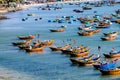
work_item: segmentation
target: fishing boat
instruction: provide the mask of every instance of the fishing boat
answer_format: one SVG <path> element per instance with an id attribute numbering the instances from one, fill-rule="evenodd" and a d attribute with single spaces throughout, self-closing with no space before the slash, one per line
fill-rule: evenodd
<path id="1" fill-rule="evenodd" d="M 20 42 L 13 42 L 11 43 L 15 46 L 26 45 L 31 44 L 29 43 L 33 40 L 26 40 L 28 41 Z"/>
<path id="2" fill-rule="evenodd" d="M 41 46 L 39 47 L 35 47 L 37 48 L 33 47 L 25 49 L 27 53 L 28 52 L 39 52 L 43 51 L 43 50 L 45 46 Z"/>
<path id="3" fill-rule="evenodd" d="M 33 42 L 33 46 L 32 44 L 31 46 L 35 48 L 39 46 L 45 46 L 40 42 L 36 42 L 38 43 Z M 18 46 L 19 48 L 24 50 L 28 48 L 29 48 L 30 45 L 28 44 L 29 45 L 20 45 Z"/>
<path id="4" fill-rule="evenodd" d="M 105 37 L 106 36 L 117 36 L 119 32 L 118 31 L 114 31 L 114 32 L 107 33 L 103 33 Z"/>
<path id="5" fill-rule="evenodd" d="M 77 13 L 83 13 L 85 11 L 77 9 L 76 9 L 72 10 Z"/>
<path id="6" fill-rule="evenodd" d="M 96 26 L 96 28 L 110 28 L 110 25 L 113 23 L 109 20 L 102 20 L 104 21 L 99 21 L 99 22 Z"/>
<path id="7" fill-rule="evenodd" d="M 44 41 L 40 42 L 40 45 L 43 46 L 51 46 L 54 42 L 55 41 L 51 39 L 51 40 Z"/>
<path id="8" fill-rule="evenodd" d="M 90 30 L 95 33 L 99 33 L 100 31 L 100 29 L 92 29 L 94 30 Z"/>
<path id="9" fill-rule="evenodd" d="M 99 57 L 93 58 L 89 60 L 79 60 L 78 62 L 79 66 L 91 66 L 99 62 L 100 60 L 100 55 Z"/>
<path id="10" fill-rule="evenodd" d="M 100 62 L 96 64 L 93 65 L 94 68 L 99 69 L 105 69 L 103 70 L 108 69 L 114 68 L 116 63 L 117 63 L 118 59 L 115 59 L 109 62 L 101 63 Z"/>
<path id="11" fill-rule="evenodd" d="M 31 35 L 27 36 L 18 36 L 19 39 L 22 40 L 30 39 L 34 39 L 36 37 L 34 35 Z"/>
<path id="12" fill-rule="evenodd" d="M 48 7 L 42 7 L 44 8 L 40 8 L 43 10 L 52 10 Z"/>
<path id="13" fill-rule="evenodd" d="M 51 32 L 64 32 L 65 30 L 65 28 L 61 28 L 57 29 L 50 29 Z"/>
<path id="14" fill-rule="evenodd" d="M 108 37 L 102 37 L 100 38 L 104 41 L 111 41 L 116 39 L 116 36 L 108 36 L 110 37 L 106 36 Z"/>
<path id="15" fill-rule="evenodd" d="M 95 27 L 97 28 L 110 28 L 110 25 L 106 25 L 108 24 L 104 25 L 99 25 Z"/>
<path id="16" fill-rule="evenodd" d="M 89 30 L 93 27 L 92 26 L 89 26 L 85 27 L 78 27 L 79 30 Z"/>
<path id="17" fill-rule="evenodd" d="M 82 6 L 83 10 L 91 10 L 92 8 L 88 6 Z"/>
<path id="18" fill-rule="evenodd" d="M 75 64 L 80 60 L 88 60 L 93 59 L 91 58 L 95 55 L 93 54 L 91 54 L 91 55 L 83 57 L 71 57 L 70 60 L 73 64 Z"/>
<path id="19" fill-rule="evenodd" d="M 107 58 L 119 58 L 120 56 L 120 51 L 119 51 L 112 53 L 111 52 L 108 54 L 104 54 L 106 53 L 102 54 Z"/>
<path id="20" fill-rule="evenodd" d="M 100 69 L 100 72 L 105 75 L 120 75 L 120 67 L 116 67 L 116 68 L 105 70 L 104 69 Z"/>
<path id="21" fill-rule="evenodd" d="M 89 47 L 78 46 L 80 47 L 67 49 L 66 50 L 62 50 L 61 49 L 62 53 L 66 54 L 70 54 L 68 55 L 75 53 L 80 53 L 81 51 L 81 53 L 86 51 L 88 48 Z"/>
<path id="22" fill-rule="evenodd" d="M 70 56 L 73 57 L 81 57 L 88 56 L 88 55 L 90 51 L 90 49 L 87 50 L 83 52 L 79 52 L 79 51 L 76 53 L 71 53 Z"/>
<path id="23" fill-rule="evenodd" d="M 79 36 L 91 36 L 95 33 L 92 31 L 86 31 L 82 32 L 77 32 Z"/>
<path id="24" fill-rule="evenodd" d="M 65 50 L 71 47 L 71 46 L 72 45 L 68 44 L 62 47 L 50 46 L 49 48 L 53 51 L 58 51 Z"/>
<path id="25" fill-rule="evenodd" d="M 19 45 L 19 47 L 18 45 L 19 49 L 23 50 L 27 48 L 29 48 L 30 45 Z"/>
<path id="26" fill-rule="evenodd" d="M 28 16 L 35 16 L 35 14 L 30 13 L 28 14 L 26 15 Z"/>
<path id="27" fill-rule="evenodd" d="M 85 17 L 86 18 L 82 17 L 84 18 L 81 17 L 79 18 L 77 18 L 81 23 L 86 24 L 92 23 L 96 20 L 94 18 L 92 19 L 87 18 Z"/>

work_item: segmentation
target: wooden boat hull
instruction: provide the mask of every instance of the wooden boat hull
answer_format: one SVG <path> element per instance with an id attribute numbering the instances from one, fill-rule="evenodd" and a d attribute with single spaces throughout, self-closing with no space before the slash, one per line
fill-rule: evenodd
<path id="1" fill-rule="evenodd" d="M 85 57 L 87 56 L 83 57 L 71 57 L 70 60 L 73 64 L 75 64 L 80 60 L 84 60 L 88 59 L 86 60 L 93 59 L 91 58 L 95 55 L 93 53 L 92 55 Z"/>
<path id="2" fill-rule="evenodd" d="M 91 36 L 95 33 L 91 31 L 92 32 L 78 32 L 78 35 L 81 36 Z"/>
<path id="3" fill-rule="evenodd" d="M 94 30 L 90 30 L 95 33 L 99 33 L 100 31 L 100 29 L 96 29 Z"/>
<path id="4" fill-rule="evenodd" d="M 68 50 L 61 50 L 62 52 L 63 53 L 71 55 L 72 54 L 77 53 L 81 53 L 86 51 L 87 49 L 87 47 L 81 47 L 79 50 L 79 48 Z"/>
<path id="5" fill-rule="evenodd" d="M 106 41 L 111 41 L 116 39 L 116 36 L 111 36 L 113 37 L 102 37 L 101 40 Z"/>
<path id="6" fill-rule="evenodd" d="M 103 63 L 105 64 L 101 63 L 98 63 L 93 65 L 94 68 L 99 69 L 104 69 L 105 70 L 114 68 L 116 63 L 117 63 L 118 59 L 116 59 L 108 63 Z"/>
<path id="7" fill-rule="evenodd" d="M 102 54 L 107 58 L 119 58 L 120 57 L 120 53 L 117 53 L 113 54 Z"/>
<path id="8" fill-rule="evenodd" d="M 84 61 L 80 61 L 77 63 L 81 66 L 91 66 L 99 62 L 100 61 L 100 57 L 90 60 Z"/>
<path id="9" fill-rule="evenodd" d="M 54 42 L 54 40 L 48 40 L 50 41 L 41 42 L 40 45 L 43 46 L 51 46 Z"/>
<path id="10" fill-rule="evenodd" d="M 110 28 L 110 24 L 102 22 L 97 26 L 95 27 L 97 28 Z"/>
<path id="11" fill-rule="evenodd" d="M 72 54 L 74 52 L 71 50 L 61 50 L 63 54 Z"/>
<path id="12" fill-rule="evenodd" d="M 39 52 L 43 51 L 44 47 L 44 46 L 41 47 L 29 49 L 25 49 L 27 53 L 28 52 Z"/>
<path id="13" fill-rule="evenodd" d="M 72 58 L 73 57 L 81 57 L 88 56 L 89 52 L 90 51 L 86 51 L 81 53 L 77 53 L 73 54 L 75 53 L 70 54 Z"/>
<path id="14" fill-rule="evenodd" d="M 120 19 L 117 19 L 116 22 L 120 24 Z"/>
<path id="15" fill-rule="evenodd" d="M 83 10 L 91 10 L 93 8 L 87 7 L 83 7 Z"/>
<path id="16" fill-rule="evenodd" d="M 104 70 L 100 69 L 100 72 L 105 75 L 120 75 L 120 69 L 107 70 Z"/>
<path id="17" fill-rule="evenodd" d="M 51 29 L 49 30 L 52 32 L 64 32 L 65 30 L 66 29 L 62 28 L 57 30 Z"/>
<path id="18" fill-rule="evenodd" d="M 91 28 L 91 26 L 87 27 L 78 27 L 79 30 L 90 30 Z"/>
<path id="19" fill-rule="evenodd" d="M 23 40 L 30 39 L 34 39 L 35 36 L 18 36 L 19 39 Z"/>
<path id="20" fill-rule="evenodd" d="M 61 49 L 61 48 L 49 47 L 52 51 L 60 51 Z"/>
<path id="21" fill-rule="evenodd" d="M 21 45 L 17 47 L 20 47 L 18 48 L 23 50 L 29 48 L 29 46 L 27 45 Z"/>
<path id="22" fill-rule="evenodd" d="M 118 31 L 114 31 L 116 32 L 108 33 L 103 33 L 105 37 L 106 36 L 117 36 L 118 35 Z"/>
<path id="23" fill-rule="evenodd" d="M 69 46 L 71 45 L 65 45 L 67 46 L 59 47 L 51 47 L 53 46 L 49 47 L 52 51 L 58 51 L 65 50 L 71 47 Z"/>
<path id="24" fill-rule="evenodd" d="M 16 46 L 27 44 L 24 42 L 12 42 L 13 45 Z"/>

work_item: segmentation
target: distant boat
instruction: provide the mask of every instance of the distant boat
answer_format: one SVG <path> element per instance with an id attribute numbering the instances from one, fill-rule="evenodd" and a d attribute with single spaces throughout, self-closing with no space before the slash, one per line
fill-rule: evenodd
<path id="1" fill-rule="evenodd" d="M 95 33 L 92 31 L 86 31 L 82 32 L 78 32 L 77 31 L 78 35 L 83 36 L 91 36 Z"/>
<path id="2" fill-rule="evenodd" d="M 71 57 L 70 60 L 73 64 L 78 64 L 76 63 L 80 61 L 78 60 L 88 60 L 93 59 L 91 58 L 95 55 L 93 54 L 91 54 L 91 55 L 83 57 Z"/>
<path id="3" fill-rule="evenodd" d="M 72 10 L 77 13 L 83 13 L 85 11 L 77 9 L 76 9 Z"/>
<path id="4" fill-rule="evenodd" d="M 49 48 L 53 51 L 58 51 L 65 50 L 69 48 L 70 48 L 70 44 L 66 45 L 62 47 L 58 47 L 50 46 Z"/>
<path id="5" fill-rule="evenodd" d="M 92 26 L 89 26 L 85 27 L 78 27 L 79 30 L 89 30 L 93 27 Z"/>
<path id="6" fill-rule="evenodd" d="M 26 45 L 31 44 L 29 43 L 33 40 L 26 40 L 28 41 L 20 42 L 13 42 L 11 43 L 15 46 Z"/>
<path id="7" fill-rule="evenodd" d="M 70 56 L 73 57 L 81 57 L 88 56 L 88 55 L 90 51 L 90 49 L 86 50 L 82 52 L 79 52 L 79 51 L 76 53 L 71 53 Z"/>
<path id="8" fill-rule="evenodd" d="M 82 6 L 83 10 L 90 10 L 93 9 L 89 6 Z"/>
<path id="9" fill-rule="evenodd" d="M 18 36 L 19 39 L 23 40 L 30 39 L 34 39 L 35 36 L 31 35 L 27 36 Z"/>
<path id="10" fill-rule="evenodd" d="M 120 56 L 120 51 L 117 51 L 117 52 L 105 54 L 106 53 L 102 54 L 107 58 L 119 58 Z"/>
<path id="11" fill-rule="evenodd" d="M 100 55 L 99 57 L 93 58 L 89 60 L 79 60 L 78 62 L 79 66 L 92 66 L 94 64 L 98 63 L 100 60 Z"/>
<path id="12" fill-rule="evenodd" d="M 51 32 L 64 32 L 65 30 L 65 28 L 61 28 L 57 29 L 50 29 Z"/>
<path id="13" fill-rule="evenodd" d="M 43 46 L 34 48 L 29 49 L 31 48 L 26 48 L 26 50 L 25 48 L 26 52 L 39 52 L 43 51 L 43 50 L 45 46 Z"/>
<path id="14" fill-rule="evenodd" d="M 29 13 L 31 14 L 27 14 L 27 16 L 35 16 L 35 14 Z"/>
<path id="15" fill-rule="evenodd" d="M 116 39 L 116 36 L 108 36 L 106 37 L 102 37 L 100 38 L 104 41 L 111 41 Z"/>
<path id="16" fill-rule="evenodd" d="M 117 36 L 118 35 L 118 31 L 114 31 L 114 32 L 107 33 L 103 33 L 105 37 L 106 36 Z"/>

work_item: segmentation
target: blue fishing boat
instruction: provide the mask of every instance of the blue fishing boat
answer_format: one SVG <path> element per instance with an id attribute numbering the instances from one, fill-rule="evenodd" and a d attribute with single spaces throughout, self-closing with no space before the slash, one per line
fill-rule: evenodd
<path id="1" fill-rule="evenodd" d="M 101 69 L 104 70 L 114 68 L 116 63 L 117 63 L 118 59 L 116 59 L 108 63 L 102 63 L 94 64 L 93 67 L 97 69 Z"/>

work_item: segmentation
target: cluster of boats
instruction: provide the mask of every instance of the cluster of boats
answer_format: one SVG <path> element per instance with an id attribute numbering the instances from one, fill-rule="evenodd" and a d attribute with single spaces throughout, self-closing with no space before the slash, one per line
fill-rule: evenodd
<path id="1" fill-rule="evenodd" d="M 118 59 L 120 56 L 120 51 L 119 51 L 115 53 L 108 52 L 110 53 L 108 54 L 102 54 L 104 55 L 106 60 L 105 61 L 101 60 L 101 55 L 98 54 L 98 55 L 96 58 L 94 54 L 90 54 L 90 48 L 87 46 L 79 45 L 81 46 L 75 47 L 72 48 L 70 44 L 67 44 L 67 45 L 60 47 L 56 46 L 52 46 L 48 47 L 52 50 L 50 51 L 61 51 L 62 54 L 70 55 L 70 60 L 72 63 L 72 64 L 80 66 L 92 66 L 96 69 L 100 71 L 102 74 L 109 75 L 116 75 L 120 74 L 120 67 L 116 67 L 116 62 L 117 64 Z M 108 62 L 108 58 L 114 58 L 112 60 L 110 59 Z"/>
<path id="2" fill-rule="evenodd" d="M 39 52 L 43 51 L 44 48 L 53 44 L 54 42 L 54 40 L 50 39 L 52 40 L 42 41 L 37 40 L 39 41 L 34 41 L 32 40 L 36 37 L 34 35 L 30 35 L 28 36 L 19 36 L 17 37 L 21 40 L 25 40 L 26 41 L 13 42 L 11 43 L 15 46 L 16 46 L 21 49 L 26 51 L 27 52 Z M 32 41 L 33 41 L 33 42 L 32 43 Z"/>
<path id="3" fill-rule="evenodd" d="M 72 63 L 73 64 L 80 66 L 92 66 L 96 69 L 100 71 L 102 74 L 109 75 L 119 75 L 120 73 L 120 67 L 116 67 L 116 62 L 117 64 L 118 59 L 120 56 L 120 51 L 119 51 L 115 53 L 111 53 L 111 52 L 108 54 L 103 54 L 105 57 L 106 61 L 102 61 L 101 58 L 101 56 L 95 57 L 94 59 L 94 54 L 88 55 L 90 56 L 86 55 L 88 56 L 78 57 L 71 57 L 70 60 Z M 113 59 L 108 61 L 108 58 L 115 58 Z"/>
<path id="4" fill-rule="evenodd" d="M 67 24 L 65 23 L 70 23 L 78 20 L 78 22 L 79 20 L 82 26 L 81 26 L 77 28 L 81 31 L 77 32 L 78 35 L 83 36 L 91 36 L 96 33 L 98 33 L 103 29 L 110 28 L 110 25 L 111 27 L 113 22 L 119 23 L 120 21 L 119 17 L 120 13 L 120 12 L 119 8 L 118 10 L 116 10 L 114 15 L 111 15 L 113 14 L 107 16 L 97 15 L 91 16 L 93 17 L 88 16 L 82 17 L 84 16 L 80 17 L 77 17 L 77 18 L 74 16 L 58 16 L 54 19 L 56 20 L 51 21 L 53 20 L 48 20 L 48 22 L 52 22 L 63 23 Z M 103 33 L 104 34 L 112 34 L 109 36 L 103 36 L 102 35 L 101 40 L 106 41 L 110 41 L 115 40 L 118 34 L 118 31 L 113 31 L 115 32 Z M 51 32 L 64 32 L 65 30 L 65 28 L 60 28 L 56 29 L 50 29 Z M 79 11 L 78 12 L 80 11 L 77 9 L 72 10 L 75 12 Z"/>
<path id="5" fill-rule="evenodd" d="M 19 47 L 21 49 L 26 51 L 27 52 L 42 52 L 45 47 L 47 47 L 51 49 L 51 51 L 61 51 L 62 54 L 65 54 L 70 56 L 70 61 L 74 64 L 81 66 L 92 66 L 97 69 L 103 74 L 111 75 L 115 75 L 120 74 L 120 67 L 115 67 L 116 62 L 117 64 L 118 59 L 115 59 L 111 61 L 101 62 L 101 55 L 100 57 L 99 53 L 97 57 L 94 56 L 94 54 L 90 54 L 90 48 L 87 46 L 80 45 L 80 46 L 73 47 L 69 44 L 65 44 L 67 45 L 61 47 L 59 46 L 55 46 L 51 45 L 54 43 L 54 40 L 42 41 L 38 41 L 34 42 L 33 40 L 35 37 L 34 35 L 30 35 L 28 36 L 18 36 L 18 39 L 22 40 L 26 40 L 23 42 L 24 41 L 18 42 L 12 42 L 13 45 Z M 111 54 L 111 52 L 108 54 L 102 54 L 107 58 L 119 58 L 120 56 L 120 51 L 116 51 L 118 52 L 112 52 Z M 106 34 L 104 33 L 105 36 L 111 36 L 111 34 Z"/>
<path id="6" fill-rule="evenodd" d="M 50 29 L 51 32 L 64 32 L 65 30 L 65 28 L 60 28 L 56 29 Z"/>
<path id="7" fill-rule="evenodd" d="M 69 55 L 70 55 L 70 59 L 71 63 L 76 65 L 83 66 L 92 66 L 96 69 L 100 71 L 102 74 L 109 75 L 119 75 L 120 73 L 120 67 L 116 67 L 116 62 L 117 64 L 118 59 L 120 56 L 120 51 L 114 52 L 113 53 L 109 52 L 107 53 L 109 54 L 103 54 L 105 59 L 107 60 L 103 61 L 101 58 L 101 55 L 98 54 L 97 58 L 94 54 L 90 54 L 90 48 L 89 48 L 85 46 L 83 46 L 73 47 L 69 44 L 66 45 L 61 47 L 54 46 L 50 46 L 51 51 L 59 51 L 64 54 Z M 110 27 L 112 24 L 112 22 L 120 23 L 120 18 L 119 20 L 120 12 L 119 10 L 116 10 L 114 15 L 111 14 L 110 16 L 104 16 L 96 15 L 91 18 L 85 17 L 74 18 L 74 21 L 79 20 L 82 25 L 82 26 L 77 28 L 79 29 L 78 35 L 83 36 L 91 36 L 96 33 L 98 33 L 103 29 L 110 28 Z M 115 40 L 119 32 L 118 30 L 115 31 L 103 33 L 104 36 L 101 37 L 101 40 L 106 41 L 108 41 Z M 73 11 L 77 13 L 81 13 L 85 12 L 83 10 L 89 10 L 93 9 L 91 7 L 87 6 L 83 6 L 82 8 L 84 9 L 82 10 L 79 9 L 74 9 Z M 54 22 L 63 23 L 67 21 L 67 20 L 71 20 L 71 16 L 70 18 L 62 18 L 56 19 L 53 21 L 47 21 L 50 22 Z M 99 3 L 95 4 L 95 7 L 98 7 L 102 6 L 103 3 Z M 114 5 L 114 3 L 112 3 L 108 6 L 110 6 Z M 114 58 L 113 60 L 109 59 L 107 58 Z M 61 22 L 58 21 L 60 20 Z"/>
<path id="8" fill-rule="evenodd" d="M 63 54 L 69 55 L 70 57 L 70 61 L 74 64 L 81 66 L 92 66 L 97 69 L 103 74 L 112 75 L 120 74 L 120 67 L 116 67 L 115 64 L 117 63 L 118 59 L 116 59 L 109 61 L 101 62 L 101 55 L 100 57 L 99 53 L 97 57 L 92 54 L 90 56 L 90 48 L 87 46 L 79 45 L 81 46 L 73 47 L 69 44 L 67 44 L 61 47 L 59 46 L 53 46 L 54 40 L 42 41 L 35 41 L 34 43 L 33 39 L 36 37 L 34 35 L 30 35 L 28 36 L 19 36 L 17 37 L 21 40 L 26 40 L 24 41 L 16 42 L 12 42 L 13 45 L 19 47 L 21 49 L 26 51 L 27 52 L 39 52 L 43 51 L 44 48 L 47 47 L 53 51 L 59 51 Z M 79 22 L 85 26 L 78 27 L 79 30 L 78 35 L 83 36 L 91 36 L 96 33 L 98 33 L 102 30 L 101 29 L 109 28 L 112 24 L 111 23 L 113 22 L 120 23 L 119 14 L 120 16 L 120 11 L 118 10 L 116 10 L 116 14 L 108 17 L 104 16 L 101 17 L 98 15 L 93 16 L 93 18 L 79 17 L 81 18 L 74 18 L 74 16 L 66 16 L 58 17 L 54 20 L 49 20 L 48 22 L 65 23 L 71 23 L 73 21 L 77 21 L 75 20 L 81 21 Z M 115 32 L 104 33 L 102 34 L 105 36 L 101 37 L 101 40 L 108 41 L 115 40 L 119 32 L 117 31 L 113 31 Z M 119 58 L 120 56 L 120 51 L 116 51 L 118 52 L 111 53 L 111 52 L 107 54 L 103 54 L 105 57 L 105 59 L 110 58 Z M 64 28 L 54 29 L 48 29 L 52 32 L 64 32 L 66 28 L 64 27 L 66 26 L 61 26 Z M 92 8 L 88 6 L 82 6 L 83 10 L 91 10 Z M 48 6 L 44 8 L 40 8 L 43 10 L 51 10 L 50 6 Z M 72 11 L 79 13 L 84 11 L 82 11 L 76 9 Z M 53 9 L 62 9 L 59 7 L 57 7 Z M 35 16 L 32 14 L 28 14 L 28 16 Z M 97 6 L 101 6 L 101 3 L 98 4 L 100 5 L 94 5 Z M 85 25 L 90 25 L 88 26 Z"/>

